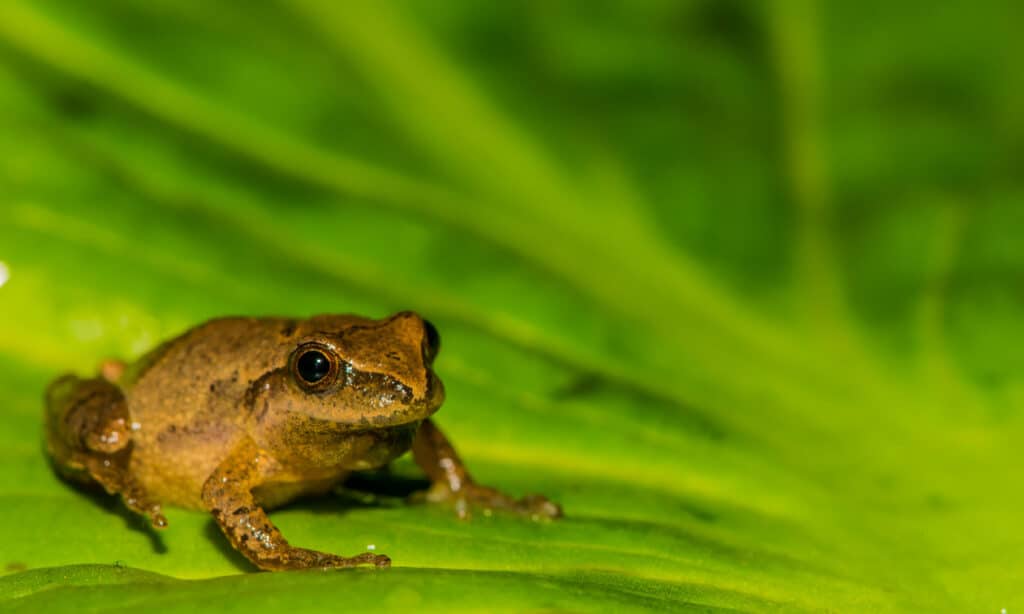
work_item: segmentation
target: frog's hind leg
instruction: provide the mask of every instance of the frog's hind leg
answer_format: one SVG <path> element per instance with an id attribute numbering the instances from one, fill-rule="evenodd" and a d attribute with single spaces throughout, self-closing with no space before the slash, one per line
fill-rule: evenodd
<path id="1" fill-rule="evenodd" d="M 119 388 L 104 377 L 85 380 L 69 375 L 60 378 L 51 384 L 46 393 L 46 437 L 47 447 L 56 469 L 63 477 L 82 482 L 98 482 L 109 494 L 120 494 L 126 506 L 131 510 L 149 517 L 154 527 L 163 528 L 168 524 L 158 503 L 153 502 L 130 471 L 131 448 L 130 421 L 124 397 Z"/>

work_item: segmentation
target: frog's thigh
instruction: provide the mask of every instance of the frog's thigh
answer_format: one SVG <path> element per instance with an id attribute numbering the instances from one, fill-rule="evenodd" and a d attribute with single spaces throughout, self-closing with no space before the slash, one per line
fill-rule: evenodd
<path id="1" fill-rule="evenodd" d="M 236 549 L 262 570 L 275 570 L 332 567 L 351 567 L 359 565 L 373 565 L 382 568 L 391 564 L 387 556 L 366 553 L 353 557 L 344 557 L 291 546 L 257 502 L 253 494 L 264 483 L 272 480 L 279 468 L 275 460 L 262 452 L 248 437 L 236 447 L 205 482 L 202 492 L 202 500 L 205 507 L 210 510 L 222 531 Z"/>
<path id="2" fill-rule="evenodd" d="M 60 468 L 75 470 L 83 469 L 85 457 L 97 454 L 114 454 L 126 448 L 130 442 L 129 420 L 124 396 L 118 387 L 105 379 L 97 378 L 84 380 L 73 376 L 65 376 L 53 382 L 47 391 L 47 405 L 46 426 L 48 450 Z"/>
<path id="3" fill-rule="evenodd" d="M 47 391 L 46 433 L 48 449 L 58 470 L 66 476 L 77 480 L 98 482 L 109 494 L 120 494 L 129 509 L 149 516 L 155 527 L 167 526 L 159 505 L 152 501 L 130 471 L 131 448 L 130 421 L 124 396 L 118 387 L 103 377 L 84 380 L 73 376 L 64 376 L 53 383 Z"/>

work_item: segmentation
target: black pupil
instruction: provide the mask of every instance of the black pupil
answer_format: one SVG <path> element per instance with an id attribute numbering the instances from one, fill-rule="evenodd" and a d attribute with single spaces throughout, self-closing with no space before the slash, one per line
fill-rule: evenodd
<path id="1" fill-rule="evenodd" d="M 309 383 L 314 383 L 319 381 L 325 377 L 330 371 L 330 363 L 327 357 L 320 351 L 313 350 L 305 353 L 299 358 L 296 364 L 298 373 L 302 379 Z"/>

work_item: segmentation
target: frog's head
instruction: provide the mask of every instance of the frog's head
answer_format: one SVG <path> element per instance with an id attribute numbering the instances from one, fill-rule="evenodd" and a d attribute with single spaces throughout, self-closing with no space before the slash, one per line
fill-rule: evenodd
<path id="1" fill-rule="evenodd" d="M 419 422 L 436 411 L 445 399 L 443 385 L 431 369 L 439 350 L 440 338 L 433 324 L 411 312 L 402 312 L 381 320 L 372 320 L 355 316 L 323 315 L 299 323 L 289 336 L 287 366 L 279 370 L 270 399 L 274 409 L 357 430 L 373 430 Z"/>

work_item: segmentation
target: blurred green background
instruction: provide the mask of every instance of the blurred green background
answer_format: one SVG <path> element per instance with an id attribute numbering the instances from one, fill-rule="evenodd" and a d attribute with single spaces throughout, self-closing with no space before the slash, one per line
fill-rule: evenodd
<path id="1" fill-rule="evenodd" d="M 338 605 L 378 610 L 637 611 L 1016 611 L 1024 607 L 1024 495 L 1019 442 L 1024 431 L 1024 41 L 1015 2 L 850 2 L 694 0 L 627 2 L 261 2 L 10 0 L 0 4 L 0 569 L 0 608 L 14 610 L 300 611 Z M 170 528 L 155 539 L 111 500 L 74 491 L 53 477 L 40 451 L 41 391 L 59 372 L 92 372 L 104 356 L 136 357 L 161 340 L 216 315 L 349 312 L 378 316 L 413 308 L 436 322 L 445 340 L 438 368 L 450 395 L 438 418 L 479 478 L 517 493 L 542 492 L 563 503 L 567 518 L 545 525 L 499 515 L 460 522 L 447 510 L 348 495 L 291 506 L 272 515 L 293 543 L 348 555 L 373 544 L 396 562 L 389 572 L 250 574 L 203 514 L 171 510 Z"/>

